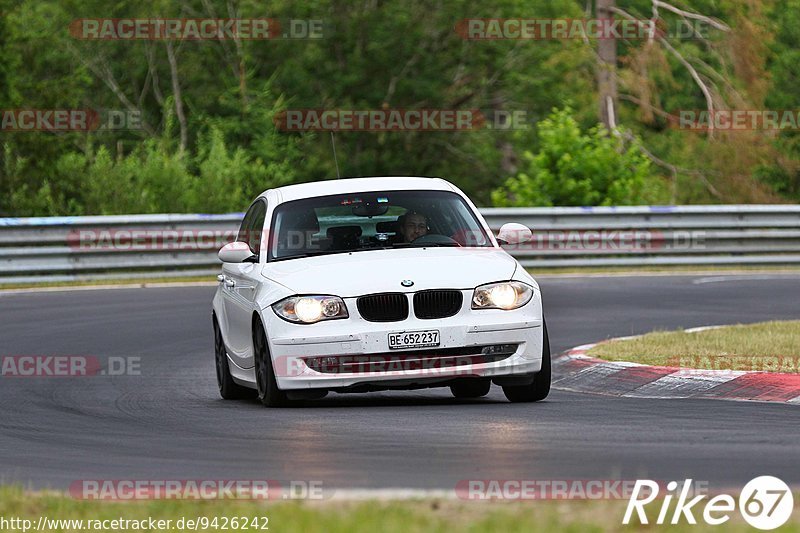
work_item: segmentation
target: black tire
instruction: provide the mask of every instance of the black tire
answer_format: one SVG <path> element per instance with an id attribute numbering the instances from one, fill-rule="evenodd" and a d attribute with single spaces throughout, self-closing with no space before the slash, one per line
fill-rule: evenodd
<path id="1" fill-rule="evenodd" d="M 290 404 L 286 394 L 278 388 L 267 341 L 265 330 L 260 320 L 255 320 L 253 335 L 255 369 L 258 400 L 266 407 L 279 407 L 286 406 Z"/>
<path id="2" fill-rule="evenodd" d="M 540 372 L 536 373 L 532 384 L 521 386 L 504 386 L 503 389 L 504 394 L 508 400 L 515 403 L 522 402 L 536 402 L 545 399 L 549 394 L 551 382 L 551 359 L 549 338 L 545 321 L 543 324 L 543 336 L 542 367 Z"/>
<path id="3" fill-rule="evenodd" d="M 489 393 L 491 386 L 491 381 L 488 379 L 465 379 L 450 386 L 451 392 L 455 398 L 463 399 L 483 397 Z"/>
<path id="4" fill-rule="evenodd" d="M 255 397 L 255 390 L 238 385 L 233 379 L 230 371 L 223 339 L 221 333 L 216 317 L 213 317 L 214 341 L 216 374 L 219 391 L 221 397 L 226 400 L 250 399 Z"/>

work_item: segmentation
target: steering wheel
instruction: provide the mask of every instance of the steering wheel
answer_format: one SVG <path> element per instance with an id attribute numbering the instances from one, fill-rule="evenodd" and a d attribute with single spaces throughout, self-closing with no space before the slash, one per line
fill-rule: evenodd
<path id="1" fill-rule="evenodd" d="M 411 244 L 419 245 L 420 244 L 433 244 L 454 245 L 459 247 L 462 245 L 457 241 L 447 236 L 439 234 L 427 234 L 419 237 L 411 242 Z"/>

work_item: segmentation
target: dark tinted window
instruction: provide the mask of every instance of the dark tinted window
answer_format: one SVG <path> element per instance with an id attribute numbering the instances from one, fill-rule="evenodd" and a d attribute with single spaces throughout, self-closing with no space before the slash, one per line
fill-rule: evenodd
<path id="1" fill-rule="evenodd" d="M 266 206 L 264 201 L 260 200 L 253 206 L 253 215 L 248 228 L 249 235 L 247 241 L 251 251 L 255 255 L 259 255 L 260 251 L 266 213 Z"/>
<path id="2" fill-rule="evenodd" d="M 240 242 L 248 242 L 248 226 L 252 221 L 254 211 L 256 207 L 256 204 L 253 204 L 244 215 L 236 240 Z"/>
<path id="3" fill-rule="evenodd" d="M 237 237 L 237 241 L 247 243 L 251 251 L 255 255 L 259 255 L 261 241 L 265 219 L 266 211 L 266 203 L 260 198 L 249 208 L 244 217 Z"/>
<path id="4" fill-rule="evenodd" d="M 269 259 L 285 259 L 315 255 L 417 246 L 456 246 L 479 247 L 491 246 L 491 243 L 472 210 L 459 195 L 446 191 L 376 191 L 315 197 L 283 203 L 276 207 L 270 232 Z"/>

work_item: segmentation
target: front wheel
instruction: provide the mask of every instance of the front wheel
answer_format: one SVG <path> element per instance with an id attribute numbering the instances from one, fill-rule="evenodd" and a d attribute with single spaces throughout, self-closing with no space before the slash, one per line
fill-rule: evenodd
<path id="1" fill-rule="evenodd" d="M 222 398 L 227 400 L 244 399 L 254 398 L 255 394 L 254 390 L 239 385 L 233 380 L 228 363 L 224 342 L 216 317 L 213 318 L 214 341 L 216 374 L 219 391 Z"/>
<path id="2" fill-rule="evenodd" d="M 288 405 L 290 403 L 285 392 L 281 391 L 277 385 L 264 327 L 258 319 L 254 324 L 253 338 L 254 344 L 254 356 L 255 370 L 258 398 L 265 407 L 279 407 Z"/>
<path id="3" fill-rule="evenodd" d="M 514 402 L 534 402 L 544 400 L 548 395 L 550 390 L 551 380 L 551 359 L 549 339 L 546 324 L 543 319 L 543 334 L 542 367 L 540 372 L 536 373 L 532 384 L 521 386 L 507 386 L 503 387 L 504 394 L 509 401 Z"/>

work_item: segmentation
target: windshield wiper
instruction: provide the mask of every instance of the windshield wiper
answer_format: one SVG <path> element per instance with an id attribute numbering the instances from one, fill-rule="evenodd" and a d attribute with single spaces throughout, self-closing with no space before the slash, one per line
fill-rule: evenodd
<path id="1" fill-rule="evenodd" d="M 339 251 L 331 251 L 323 250 L 316 252 L 305 252 L 291 255 L 274 257 L 273 260 L 276 261 L 287 260 L 299 258 L 305 258 L 309 257 L 326 255 L 335 253 L 339 253 Z"/>
<path id="2" fill-rule="evenodd" d="M 435 243 L 421 243 L 417 244 L 413 243 L 406 243 L 410 247 L 421 247 L 425 248 L 430 247 L 458 247 L 461 245 L 456 242 L 450 243 L 446 243 L 439 242 Z"/>

